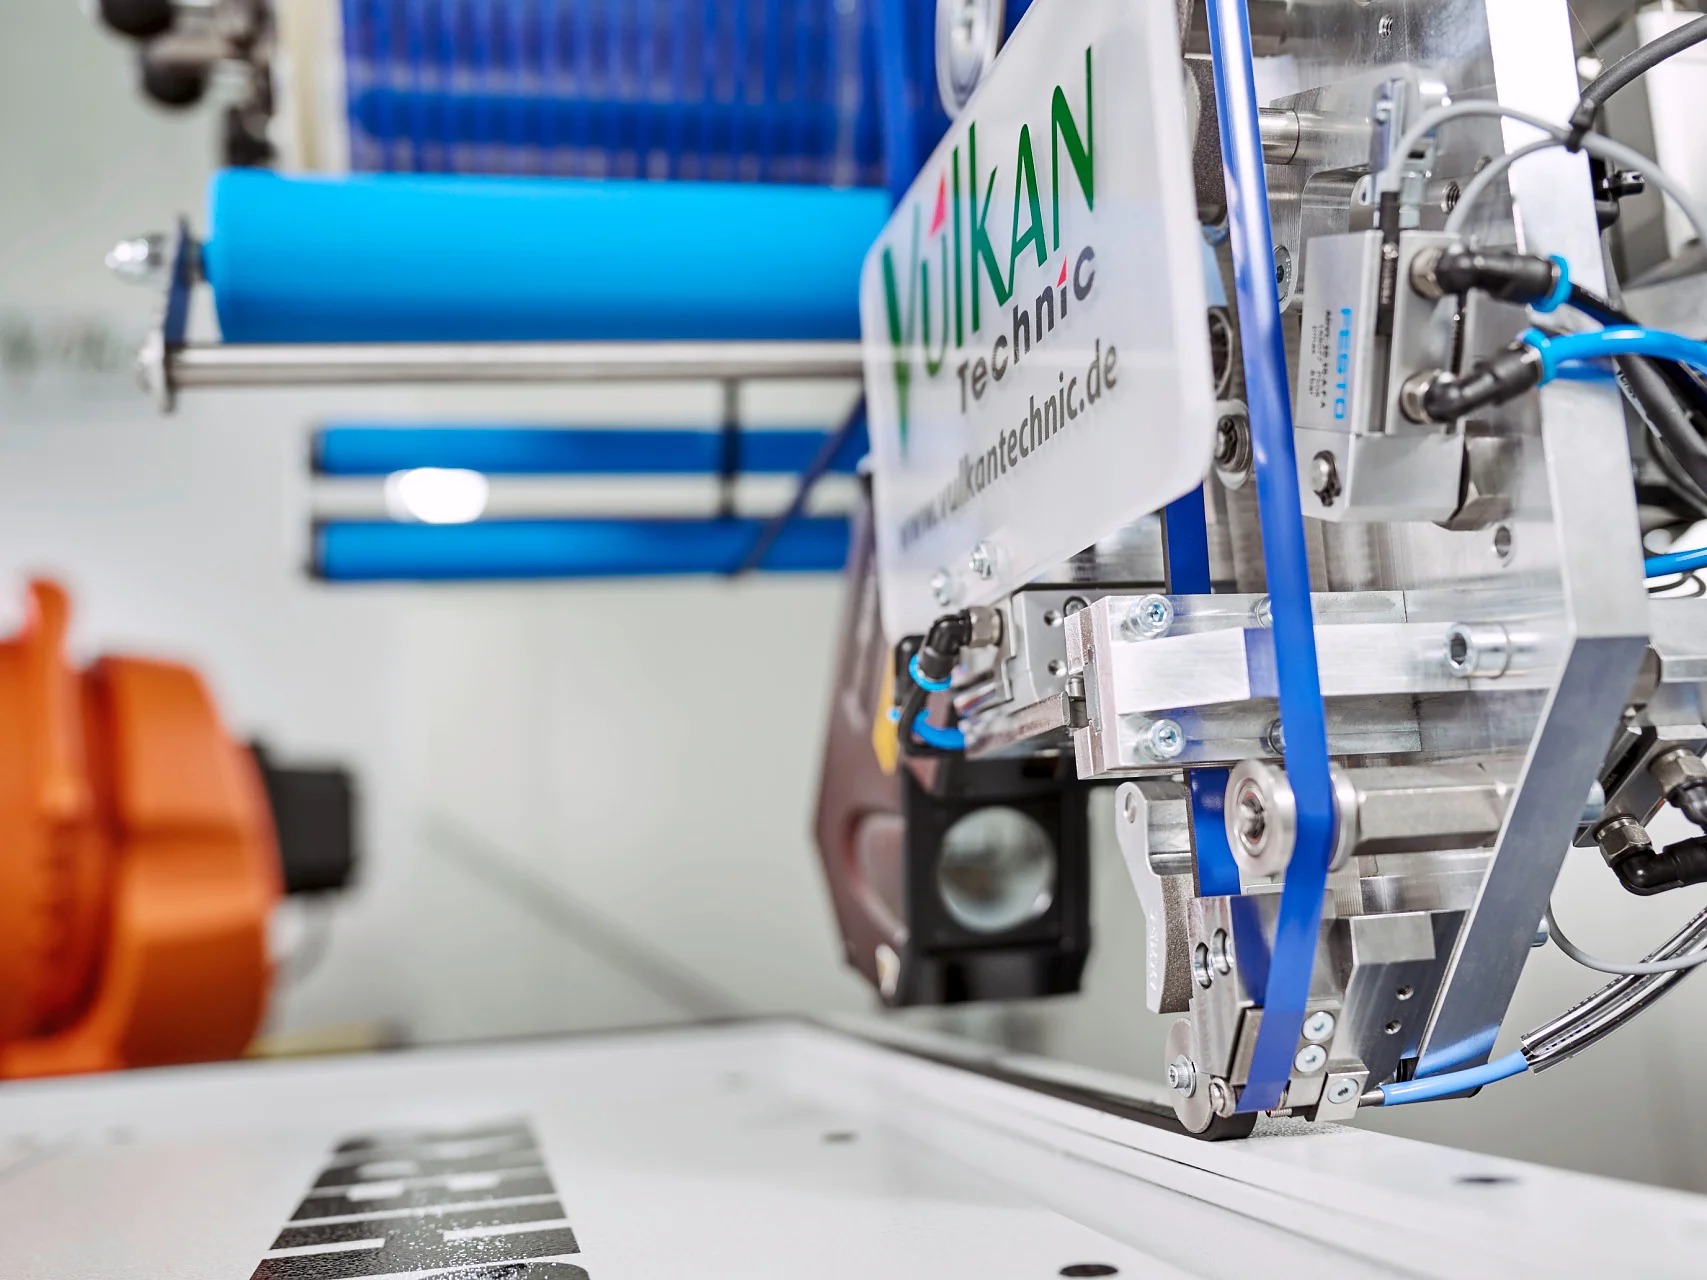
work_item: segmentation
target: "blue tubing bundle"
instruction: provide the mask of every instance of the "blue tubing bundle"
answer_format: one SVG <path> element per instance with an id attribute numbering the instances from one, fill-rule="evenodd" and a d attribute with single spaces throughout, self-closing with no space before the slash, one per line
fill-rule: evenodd
<path id="1" fill-rule="evenodd" d="M 253 170 L 226 170 L 211 183 L 203 268 L 212 288 L 223 339 L 228 342 L 294 342 L 570 340 L 853 340 L 859 337 L 858 284 L 863 256 L 889 216 L 889 197 L 880 190 L 739 184 L 373 175 L 333 178 L 293 177 Z"/>

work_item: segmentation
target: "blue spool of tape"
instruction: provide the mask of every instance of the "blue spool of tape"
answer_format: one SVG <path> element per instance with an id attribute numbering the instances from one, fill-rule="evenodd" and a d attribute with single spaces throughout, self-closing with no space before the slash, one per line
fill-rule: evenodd
<path id="1" fill-rule="evenodd" d="M 218 173 L 210 187 L 209 236 L 202 259 L 226 342 L 295 342 L 567 340 L 853 340 L 859 337 L 858 285 L 863 257 L 888 217 L 889 203 L 883 191 L 774 185 L 366 175 L 339 178 L 291 177 L 250 169 Z"/>

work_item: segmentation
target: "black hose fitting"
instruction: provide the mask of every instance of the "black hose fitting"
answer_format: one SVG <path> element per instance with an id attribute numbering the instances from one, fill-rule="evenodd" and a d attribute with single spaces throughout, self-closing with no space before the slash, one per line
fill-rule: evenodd
<path id="1" fill-rule="evenodd" d="M 1662 851 L 1633 851 L 1612 864 L 1612 869 L 1626 890 L 1640 896 L 1650 896 L 1675 889 L 1707 882 L 1707 837 L 1698 836 L 1671 844 Z"/>
<path id="2" fill-rule="evenodd" d="M 1420 422 L 1451 423 L 1487 406 L 1502 404 L 1538 386 L 1542 379 L 1543 370 L 1540 352 L 1525 343 L 1514 343 L 1489 359 L 1479 362 L 1461 377 L 1445 370 L 1418 375 L 1407 381 L 1401 391 L 1401 405 L 1407 416 Z"/>
<path id="3" fill-rule="evenodd" d="M 973 631 L 973 619 L 969 610 L 962 611 L 939 618 L 932 624 L 917 652 L 919 674 L 929 681 L 939 683 L 949 678 L 959 660 L 961 651 L 971 642 Z"/>
<path id="4" fill-rule="evenodd" d="M 1561 267 L 1551 259 L 1504 250 L 1479 250 L 1455 244 L 1431 253 L 1420 254 L 1413 260 L 1411 274 L 1413 286 L 1421 296 L 1433 299 L 1480 290 L 1499 300 L 1528 306 L 1551 297 L 1559 287 Z"/>

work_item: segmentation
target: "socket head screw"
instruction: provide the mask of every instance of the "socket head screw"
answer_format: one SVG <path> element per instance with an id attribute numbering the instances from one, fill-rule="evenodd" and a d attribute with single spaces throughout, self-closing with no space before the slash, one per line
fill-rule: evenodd
<path id="1" fill-rule="evenodd" d="M 1146 639 L 1164 636 L 1170 628 L 1175 616 L 1173 603 L 1165 596 L 1152 594 L 1142 597 L 1129 606 L 1125 620 L 1127 631 L 1136 638 Z"/>
<path id="2" fill-rule="evenodd" d="M 1186 741 L 1184 731 L 1178 723 L 1170 719 L 1163 719 L 1152 722 L 1145 736 L 1144 743 L 1145 750 L 1154 758 L 1165 761 L 1175 759 L 1183 752 Z"/>
<path id="3" fill-rule="evenodd" d="M 1303 1023 L 1302 1034 L 1307 1041 L 1317 1044 L 1324 1044 L 1332 1038 L 1337 1024 L 1333 1015 L 1325 1010 L 1319 1010 L 1310 1014 Z"/>
<path id="4" fill-rule="evenodd" d="M 1294 1067 L 1300 1074 L 1309 1075 L 1321 1070 L 1327 1061 L 1327 1051 L 1318 1044 L 1306 1044 L 1295 1056 Z"/>

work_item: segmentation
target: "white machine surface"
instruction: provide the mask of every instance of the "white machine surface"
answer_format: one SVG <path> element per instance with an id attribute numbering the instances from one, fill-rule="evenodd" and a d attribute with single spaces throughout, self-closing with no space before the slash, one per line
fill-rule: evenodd
<path id="1" fill-rule="evenodd" d="M 311 1280 L 405 1274 L 473 1280 L 616 1280 L 620 1277 L 997 1278 L 1247 1276 L 1700 1276 L 1707 1200 L 1335 1127 L 1271 1121 L 1250 1142 L 1207 1144 L 1179 1132 L 1160 1089 L 923 1037 L 881 1044 L 859 1032 L 779 1021 L 344 1059 L 175 1069 L 111 1078 L 9 1086 L 0 1102 L 0 1274 L 11 1280 Z"/>

